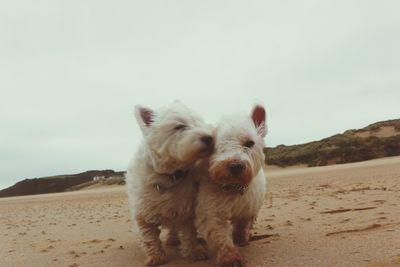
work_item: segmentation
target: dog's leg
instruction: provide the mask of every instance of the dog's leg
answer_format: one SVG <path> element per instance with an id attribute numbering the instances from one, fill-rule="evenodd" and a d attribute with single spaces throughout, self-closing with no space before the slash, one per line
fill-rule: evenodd
<path id="1" fill-rule="evenodd" d="M 253 218 L 242 218 L 235 220 L 233 224 L 233 240 L 236 246 L 245 246 L 249 244 L 250 230 L 253 220 Z"/>
<path id="2" fill-rule="evenodd" d="M 173 226 L 169 228 L 169 231 L 167 235 L 167 239 L 166 244 L 169 246 L 176 246 L 180 244 L 179 236 L 178 232 L 174 226 Z"/>
<path id="3" fill-rule="evenodd" d="M 181 242 L 181 252 L 184 257 L 189 258 L 194 261 L 206 260 L 208 257 L 205 249 L 199 242 L 197 238 L 197 235 L 193 220 L 190 220 L 185 223 L 181 228 L 181 234 L 180 238 Z"/>
<path id="4" fill-rule="evenodd" d="M 242 258 L 237 248 L 233 243 L 232 236 L 232 227 L 228 219 L 222 214 L 210 214 L 206 212 L 200 212 L 196 214 L 196 225 L 198 230 L 202 237 L 206 240 L 207 244 L 212 251 L 216 253 L 216 261 L 218 267 L 243 267 L 244 263 Z"/>
<path id="5" fill-rule="evenodd" d="M 136 219 L 139 230 L 141 236 L 141 240 L 143 248 L 147 256 L 145 266 L 156 266 L 164 264 L 166 261 L 166 256 L 162 246 L 160 238 L 159 239 L 160 231 L 157 224 L 148 223 L 141 219 Z"/>

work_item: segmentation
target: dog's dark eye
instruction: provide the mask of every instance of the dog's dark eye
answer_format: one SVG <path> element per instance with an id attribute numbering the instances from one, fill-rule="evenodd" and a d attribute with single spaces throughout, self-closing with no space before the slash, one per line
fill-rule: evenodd
<path id="1" fill-rule="evenodd" d="M 180 124 L 176 126 L 175 127 L 174 129 L 178 131 L 179 130 L 183 130 L 187 128 L 187 125 L 181 124 Z"/>
<path id="2" fill-rule="evenodd" d="M 244 142 L 244 146 L 248 148 L 252 148 L 255 144 L 255 142 L 251 140 L 247 141 L 245 144 Z"/>

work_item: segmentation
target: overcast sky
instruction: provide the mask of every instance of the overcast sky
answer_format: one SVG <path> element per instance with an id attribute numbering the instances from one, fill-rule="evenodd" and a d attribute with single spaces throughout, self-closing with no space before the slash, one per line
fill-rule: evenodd
<path id="1" fill-rule="evenodd" d="M 107 169 L 124 170 L 141 139 L 141 134 L 133 115 L 133 108 L 136 103 L 158 108 L 178 98 L 198 113 L 208 122 L 216 122 L 221 115 L 233 112 L 249 112 L 255 100 L 263 101 L 268 112 L 269 134 L 266 139 L 268 146 L 301 143 L 316 140 L 353 128 L 363 127 L 373 122 L 400 117 L 400 1 L 339 1 L 131 1 L 62 1 L 52 0 L 34 1 L 0 1 L 0 189 L 25 178 L 80 172 L 90 169 Z"/>

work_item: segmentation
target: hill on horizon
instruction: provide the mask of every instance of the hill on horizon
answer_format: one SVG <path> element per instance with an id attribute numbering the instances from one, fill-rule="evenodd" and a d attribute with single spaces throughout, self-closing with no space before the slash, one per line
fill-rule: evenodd
<path id="1" fill-rule="evenodd" d="M 65 175 L 61 175 L 37 178 L 25 179 L 6 189 L 0 190 L 0 197 L 6 197 L 28 195 L 38 194 L 53 193 L 68 191 L 69 189 L 85 183 L 92 182 L 94 177 L 99 176 L 106 178 L 111 177 L 119 177 L 124 176 L 124 172 L 117 172 L 113 170 L 93 170 L 75 174 Z"/>
<path id="2" fill-rule="evenodd" d="M 267 165 L 276 165 L 282 167 L 297 165 L 318 166 L 347 163 L 400 155 L 400 119 L 395 119 L 374 123 L 363 128 L 348 130 L 341 134 L 337 134 L 321 140 L 303 144 L 286 146 L 282 145 L 275 147 L 266 147 L 264 150 Z"/>
<path id="3" fill-rule="evenodd" d="M 265 161 L 267 165 L 273 165 L 284 167 L 296 165 L 319 166 L 355 162 L 385 157 L 400 155 L 400 119 L 394 119 L 375 123 L 361 129 L 348 130 L 341 134 L 334 135 L 330 137 L 317 141 L 297 145 L 270 147 L 263 148 L 266 157 Z M 81 173 L 69 175 L 62 175 L 21 180 L 14 185 L 0 191 L 0 197 L 4 197 L 61 192 L 77 190 L 90 186 L 97 182 L 92 180 L 95 176 L 112 177 L 117 177 L 116 181 L 107 181 L 102 184 L 119 184 L 124 183 L 123 178 L 125 172 L 117 172 L 113 170 L 93 170 Z"/>

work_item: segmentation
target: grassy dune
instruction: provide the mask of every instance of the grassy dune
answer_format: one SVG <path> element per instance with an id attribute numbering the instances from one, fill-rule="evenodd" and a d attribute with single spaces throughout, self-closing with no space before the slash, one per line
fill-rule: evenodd
<path id="1" fill-rule="evenodd" d="M 364 128 L 355 130 L 348 130 L 342 134 L 338 134 L 318 141 L 297 145 L 288 146 L 282 145 L 272 148 L 265 148 L 266 162 L 269 165 L 275 165 L 283 167 L 301 164 L 309 166 L 320 166 L 361 161 L 385 157 L 400 155 L 400 120 L 390 120 L 372 124 Z"/>

